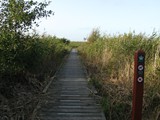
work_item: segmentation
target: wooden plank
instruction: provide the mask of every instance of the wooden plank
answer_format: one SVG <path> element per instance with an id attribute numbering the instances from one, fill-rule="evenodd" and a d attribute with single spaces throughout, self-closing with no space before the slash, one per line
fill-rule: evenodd
<path id="1" fill-rule="evenodd" d="M 100 117 L 66 117 L 68 118 L 64 117 L 53 117 L 55 118 L 48 116 L 49 117 L 43 116 L 41 116 L 41 119 L 46 120 L 102 120 L 102 118 Z"/>
<path id="2" fill-rule="evenodd" d="M 43 116 L 47 116 L 45 115 L 49 116 L 54 117 L 52 118 L 60 116 L 63 117 L 102 117 L 102 114 L 96 113 L 74 113 L 76 112 L 72 113 L 68 113 L 58 112 L 53 112 L 52 114 L 48 113 L 42 114 L 39 115 Z M 103 119 L 102 118 L 102 120 L 103 120 Z"/>

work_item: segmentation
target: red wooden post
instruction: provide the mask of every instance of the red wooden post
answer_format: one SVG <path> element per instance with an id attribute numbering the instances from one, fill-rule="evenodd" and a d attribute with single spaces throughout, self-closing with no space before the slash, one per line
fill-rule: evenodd
<path id="1" fill-rule="evenodd" d="M 134 65 L 134 75 L 133 90 L 133 94 L 132 109 L 132 120 L 141 120 L 142 118 L 142 110 L 143 98 L 143 94 L 144 74 L 145 58 L 145 52 L 141 50 L 139 50 L 135 52 L 134 61 L 135 62 Z"/>

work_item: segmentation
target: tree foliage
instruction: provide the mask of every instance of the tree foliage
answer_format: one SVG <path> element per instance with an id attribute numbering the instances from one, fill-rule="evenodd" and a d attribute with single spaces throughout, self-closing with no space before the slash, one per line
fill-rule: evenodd
<path id="1" fill-rule="evenodd" d="M 41 3 L 43 2 L 37 3 L 39 2 L 35 2 L 32 0 L 26 0 L 28 1 L 22 0 L 2 0 L 0 8 L 0 30 L 2 31 L 7 30 L 9 32 L 17 32 L 15 33 L 22 32 L 26 32 L 30 29 L 31 29 L 34 24 L 37 26 L 38 26 L 38 22 L 37 24 L 36 20 L 41 18 L 43 17 L 47 17 L 53 14 L 54 13 L 50 10 L 46 10 L 46 8 L 50 3 L 51 2 L 47 2 Z"/>
<path id="2" fill-rule="evenodd" d="M 68 44 L 71 42 L 69 40 L 65 38 L 62 38 L 60 39 L 63 43 Z"/>
<path id="3" fill-rule="evenodd" d="M 0 71 L 1 73 L 14 74 L 20 71 L 25 71 L 23 70 L 32 66 L 38 62 L 40 58 L 38 57 L 42 55 L 43 50 L 41 49 L 43 45 L 42 44 L 39 40 L 39 39 L 35 34 L 34 36 L 26 35 L 26 32 L 33 28 L 34 25 L 38 26 L 38 24 L 37 20 L 44 17 L 48 17 L 54 13 L 50 10 L 46 10 L 46 7 L 51 3 L 49 2 L 38 2 L 31 0 L 1 0 L 0 7 Z"/>

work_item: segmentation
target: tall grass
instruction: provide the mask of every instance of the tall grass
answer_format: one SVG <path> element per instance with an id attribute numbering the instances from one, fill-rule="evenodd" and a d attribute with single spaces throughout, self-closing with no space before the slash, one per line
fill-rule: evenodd
<path id="1" fill-rule="evenodd" d="M 72 48 L 77 48 L 83 44 L 85 42 L 81 42 L 74 41 L 70 42 L 70 45 L 68 45 Z"/>
<path id="2" fill-rule="evenodd" d="M 134 61 L 134 51 L 141 49 L 146 52 L 146 56 L 145 83 L 144 91 L 143 114 L 143 120 L 158 120 L 160 117 L 160 59 L 160 37 L 155 34 L 150 35 L 152 36 L 147 36 L 141 33 L 139 34 L 131 33 L 127 33 L 114 36 L 98 34 L 97 40 L 95 37 L 95 33 L 99 33 L 99 29 L 98 32 L 96 29 L 90 34 L 88 42 L 79 47 L 80 54 L 81 53 L 89 72 L 96 87 L 98 82 L 98 87 L 99 93 L 103 96 L 102 103 L 106 114 L 106 118 L 110 120 L 126 120 L 131 119 L 132 93 L 133 73 Z M 91 40 L 92 37 L 95 40 Z"/>

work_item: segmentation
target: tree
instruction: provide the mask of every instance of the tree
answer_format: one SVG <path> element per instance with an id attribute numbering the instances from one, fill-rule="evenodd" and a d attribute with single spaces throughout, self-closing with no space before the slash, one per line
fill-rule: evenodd
<path id="1" fill-rule="evenodd" d="M 32 0 L 2 0 L 0 4 L 0 31 L 5 31 L 10 32 L 21 33 L 29 31 L 29 29 L 31 29 L 34 24 L 37 26 L 38 26 L 38 22 L 37 24 L 36 20 L 41 18 L 44 17 L 48 17 L 51 15 L 53 15 L 53 12 L 50 10 L 46 10 L 46 7 L 51 3 L 45 1 L 44 3 L 40 2 L 41 3 L 35 2 Z"/>
<path id="2" fill-rule="evenodd" d="M 10 74 L 14 74 L 18 72 L 24 71 L 24 69 L 28 68 L 34 65 L 31 65 L 31 60 L 35 63 L 37 62 L 38 58 L 37 56 L 42 53 L 36 50 L 38 49 L 39 51 L 40 47 L 40 43 L 37 38 L 35 38 L 32 36 L 24 34 L 34 27 L 32 26 L 34 25 L 38 26 L 37 19 L 39 19 L 43 17 L 48 17 L 54 13 L 50 10 L 46 10 L 46 7 L 51 3 L 49 2 L 36 2 L 32 0 L 1 0 L 0 5 L 0 74 L 5 73 Z"/>
<path id="3" fill-rule="evenodd" d="M 65 38 L 61 38 L 60 40 L 64 43 L 68 45 L 70 42 L 69 40 Z"/>

